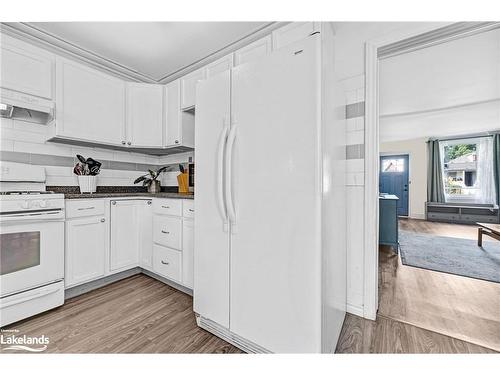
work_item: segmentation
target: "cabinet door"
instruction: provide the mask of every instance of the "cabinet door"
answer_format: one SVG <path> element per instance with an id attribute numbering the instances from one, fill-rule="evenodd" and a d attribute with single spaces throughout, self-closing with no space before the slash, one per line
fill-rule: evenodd
<path id="1" fill-rule="evenodd" d="M 66 222 L 65 270 L 65 283 L 66 287 L 72 286 L 93 280 L 105 276 L 105 260 L 107 244 L 107 223 L 104 216 L 98 216 L 79 219 L 70 220 Z"/>
<path id="2" fill-rule="evenodd" d="M 234 57 L 234 67 L 251 61 L 254 61 L 267 55 L 271 53 L 272 49 L 272 41 L 271 34 L 254 42 L 242 48 L 235 52 Z"/>
<path id="3" fill-rule="evenodd" d="M 126 104 L 127 122 L 127 145 L 134 147 L 161 147 L 163 144 L 163 87 L 160 85 L 133 83 L 128 82 L 126 90 L 127 98 Z"/>
<path id="4" fill-rule="evenodd" d="M 194 221 L 191 219 L 183 219 L 182 244 L 182 282 L 185 286 L 189 288 L 193 288 L 193 275 L 194 271 L 193 267 L 194 251 Z"/>
<path id="5" fill-rule="evenodd" d="M 166 85 L 165 90 L 165 98 L 166 118 L 165 145 L 168 146 L 180 145 L 182 140 L 181 138 L 180 103 L 180 80 L 176 80 Z"/>
<path id="6" fill-rule="evenodd" d="M 122 201 L 111 201 L 111 222 L 110 271 L 120 271 L 138 266 L 140 244 L 139 237 L 137 209 L 137 201 L 128 200 Z"/>
<path id="7" fill-rule="evenodd" d="M 55 60 L 54 55 L 23 42 L 2 34 L 1 39 L 0 87 L 2 87 L 29 94 L 49 99 L 53 97 L 53 70 Z"/>
<path id="8" fill-rule="evenodd" d="M 289 44 L 302 40 L 306 38 L 312 34 L 320 30 L 320 24 L 317 22 L 293 22 L 272 32 L 273 46 L 273 50 L 279 49 Z"/>
<path id="9" fill-rule="evenodd" d="M 187 109 L 191 108 L 195 106 L 196 90 L 196 86 L 199 81 L 205 79 L 205 69 L 203 68 L 188 74 L 180 79 L 181 85 L 181 109 Z"/>
<path id="10" fill-rule="evenodd" d="M 233 67 L 233 54 L 230 54 L 219 59 L 207 65 L 205 69 L 206 69 L 206 77 L 207 79 L 216 75 L 222 72 L 229 70 Z"/>
<path id="11" fill-rule="evenodd" d="M 153 243 L 152 220 L 152 200 L 142 201 L 140 205 L 138 205 L 138 210 L 137 214 L 139 223 L 138 231 L 139 229 L 139 239 L 140 247 L 139 251 L 140 255 L 140 266 L 148 270 L 152 270 L 152 255 Z"/>
<path id="12" fill-rule="evenodd" d="M 56 96 L 57 100 L 56 135 L 84 141 L 115 145 L 121 145 L 125 140 L 125 83 L 116 78 L 74 62 L 61 58 L 56 59 Z"/>

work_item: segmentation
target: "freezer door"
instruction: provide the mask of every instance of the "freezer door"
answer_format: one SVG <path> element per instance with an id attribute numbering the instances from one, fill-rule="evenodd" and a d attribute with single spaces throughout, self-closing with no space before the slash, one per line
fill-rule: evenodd
<path id="1" fill-rule="evenodd" d="M 225 71 L 208 80 L 199 82 L 197 86 L 196 103 L 195 144 L 196 153 L 195 200 L 194 284 L 194 310 L 201 315 L 227 328 L 229 327 L 229 235 L 225 203 L 224 180 L 224 153 L 229 127 L 230 105 L 230 71 Z"/>
<path id="2" fill-rule="evenodd" d="M 233 152 L 228 157 L 232 172 L 231 188 L 235 211 L 231 239 L 231 310 L 230 327 L 231 331 L 273 352 L 320 352 L 321 346 L 320 193 L 319 105 L 320 101 L 318 36 L 311 36 L 306 40 L 283 48 L 259 62 L 246 64 L 234 68 L 232 85 L 233 99 L 233 129 L 229 139 L 234 138 Z"/>

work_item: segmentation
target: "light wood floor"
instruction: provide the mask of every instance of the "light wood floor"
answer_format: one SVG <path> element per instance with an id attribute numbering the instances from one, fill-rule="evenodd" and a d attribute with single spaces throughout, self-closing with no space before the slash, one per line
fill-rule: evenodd
<path id="1" fill-rule="evenodd" d="M 378 316 L 376 321 L 371 321 L 349 314 L 347 314 L 338 343 L 336 353 L 388 353 L 421 354 L 425 353 L 442 354 L 469 353 L 496 353 L 489 349 L 447 336 L 388 318 L 382 316 Z"/>
<path id="2" fill-rule="evenodd" d="M 195 322 L 191 297 L 145 275 L 136 275 L 69 300 L 61 307 L 21 322 L 10 325 L 5 329 L 17 329 L 20 335 L 38 336 L 44 334 L 49 338 L 48 353 L 224 353 L 239 353 L 240 350 L 198 327 Z"/>
<path id="3" fill-rule="evenodd" d="M 402 265 L 400 258 L 386 247 L 381 247 L 379 255 L 379 315 L 419 327 L 500 351 L 500 284 L 486 281 L 411 267 Z M 400 229 L 421 233 L 427 233 L 442 236 L 476 239 L 478 229 L 474 226 L 438 223 L 403 218 L 400 222 Z"/>
<path id="4" fill-rule="evenodd" d="M 192 301 L 191 297 L 145 275 L 137 275 L 68 300 L 65 305 L 21 322 L 15 323 L 5 329 L 19 329 L 18 335 L 39 336 L 43 334 L 50 338 L 47 353 L 240 353 L 239 349 L 197 327 L 192 309 Z M 349 314 L 346 318 L 337 349 L 338 353 L 487 353 L 488 349 L 422 329 L 384 317 L 379 317 L 375 323 Z"/>

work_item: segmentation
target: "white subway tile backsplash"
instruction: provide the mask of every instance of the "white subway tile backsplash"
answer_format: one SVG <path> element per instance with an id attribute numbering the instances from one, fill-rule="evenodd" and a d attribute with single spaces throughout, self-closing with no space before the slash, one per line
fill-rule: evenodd
<path id="1" fill-rule="evenodd" d="M 20 152 L 43 154 L 59 156 L 65 156 L 70 157 L 75 155 L 71 152 L 71 147 L 63 145 L 55 144 L 42 143 L 38 143 L 19 141 L 14 141 L 14 147 L 13 151 Z"/>
<path id="2" fill-rule="evenodd" d="M 44 143 L 47 137 L 45 134 L 35 133 L 27 131 L 20 130 L 12 128 L 2 128 L 1 135 L 3 139 L 7 139 L 15 141 L 21 141 L 37 143 Z"/>
<path id="3" fill-rule="evenodd" d="M 14 142 L 11 140 L 1 139 L 0 143 L 0 147 L 1 151 L 13 151 L 14 149 Z"/>

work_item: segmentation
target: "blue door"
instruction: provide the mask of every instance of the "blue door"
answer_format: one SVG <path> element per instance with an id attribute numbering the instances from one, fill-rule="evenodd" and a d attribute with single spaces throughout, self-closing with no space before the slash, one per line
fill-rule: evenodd
<path id="1" fill-rule="evenodd" d="M 408 195 L 409 175 L 408 171 L 409 163 L 409 155 L 391 155 L 389 156 L 380 156 L 380 163 L 379 190 L 380 194 L 390 194 L 395 195 L 399 198 L 397 211 L 399 216 L 408 216 Z"/>

